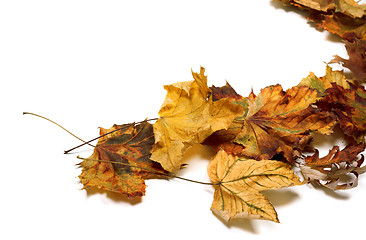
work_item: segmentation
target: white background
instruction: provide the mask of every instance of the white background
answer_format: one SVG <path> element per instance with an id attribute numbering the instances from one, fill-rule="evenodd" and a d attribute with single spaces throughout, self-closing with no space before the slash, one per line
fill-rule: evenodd
<path id="1" fill-rule="evenodd" d="M 148 180 L 147 195 L 140 201 L 128 199 L 117 194 L 81 190 L 77 154 L 87 158 L 92 152 L 90 147 L 85 147 L 72 154 L 64 155 L 63 151 L 81 143 L 51 123 L 29 115 L 23 116 L 22 111 L 34 112 L 53 119 L 85 140 L 98 136 L 98 128 L 156 117 L 165 96 L 163 85 L 192 79 L 190 70 L 199 71 L 200 66 L 206 67 L 209 85 L 223 86 L 226 79 L 242 96 L 248 96 L 252 87 L 255 93 L 265 86 L 280 83 L 285 89 L 296 84 L 311 71 L 320 76 L 324 75 L 326 63 L 336 54 L 346 58 L 346 53 L 340 39 L 325 32 L 317 31 L 300 12 L 286 10 L 269 0 L 251 1 L 152 0 L 118 1 L 71 0 L 53 1 L 0 1 L 0 33 L 1 125 L 2 132 L 1 155 L 0 239 L 225 239 L 323 239 L 338 239 L 358 237 L 364 235 L 366 188 L 366 176 L 360 176 L 359 186 L 354 189 L 335 193 L 308 185 L 268 193 L 279 214 L 280 224 L 257 220 L 237 221 L 226 225 L 209 211 L 214 191 L 212 187 L 175 180 Z M 211 154 L 199 147 L 188 154 L 189 167 L 179 175 L 202 181 L 209 181 L 205 170 Z M 333 142 L 321 143 L 324 156 Z"/>

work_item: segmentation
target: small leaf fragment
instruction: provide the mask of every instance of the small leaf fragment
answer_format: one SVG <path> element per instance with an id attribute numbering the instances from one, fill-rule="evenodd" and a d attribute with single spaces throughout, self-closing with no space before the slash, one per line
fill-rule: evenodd
<path id="1" fill-rule="evenodd" d="M 366 40 L 363 40 L 355 38 L 353 42 L 346 41 L 345 45 L 346 49 L 349 56 L 349 59 L 345 59 L 338 56 L 334 56 L 336 57 L 329 63 L 340 63 L 345 67 L 351 70 L 355 79 L 356 80 L 360 82 L 366 82 Z"/>
<path id="2" fill-rule="evenodd" d="M 327 65 L 326 67 L 326 71 L 325 76 L 318 78 L 314 73 L 310 73 L 306 78 L 302 79 L 298 86 L 307 86 L 313 89 L 316 89 L 320 94 L 320 96 L 324 96 L 327 89 L 332 87 L 332 83 L 334 83 L 344 88 L 345 89 L 349 89 L 350 87 L 350 83 L 353 83 L 353 81 L 348 80 L 344 74 L 343 71 L 334 71 L 331 67 Z"/>

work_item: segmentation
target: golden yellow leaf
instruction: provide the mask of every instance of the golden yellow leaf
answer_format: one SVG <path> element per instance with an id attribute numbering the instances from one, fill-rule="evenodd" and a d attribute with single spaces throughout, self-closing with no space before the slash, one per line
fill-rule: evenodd
<path id="1" fill-rule="evenodd" d="M 221 150 L 217 154 L 211 161 L 208 167 L 208 174 L 215 187 L 214 199 L 211 208 L 211 210 L 226 221 L 230 221 L 233 218 L 252 218 L 265 219 L 278 222 L 277 214 L 274 208 L 267 198 L 259 192 L 264 190 L 277 189 L 301 184 L 298 177 L 294 173 L 290 165 L 282 162 L 271 160 L 263 160 L 259 161 L 251 159 L 235 157 L 226 153 L 225 151 Z"/>
<path id="2" fill-rule="evenodd" d="M 166 171 L 173 172 L 178 170 L 182 164 L 182 155 L 194 144 L 201 143 L 210 135 L 214 132 L 221 129 L 227 129 L 234 119 L 243 113 L 243 108 L 232 103 L 227 99 L 223 99 L 213 102 L 210 94 L 211 90 L 207 86 L 207 76 L 204 75 L 204 68 L 201 68 L 200 73 L 193 73 L 194 81 L 182 82 L 164 86 L 167 91 L 165 100 L 159 112 L 159 118 L 154 125 L 155 144 L 152 150 L 152 154 L 151 159 L 161 164 Z"/>

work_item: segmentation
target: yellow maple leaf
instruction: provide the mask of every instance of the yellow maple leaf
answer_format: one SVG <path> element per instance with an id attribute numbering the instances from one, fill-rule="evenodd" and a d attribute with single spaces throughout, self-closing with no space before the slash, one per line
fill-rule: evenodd
<path id="1" fill-rule="evenodd" d="M 215 187 L 214 199 L 211 208 L 211 210 L 226 221 L 230 221 L 233 218 L 253 218 L 270 220 L 275 222 L 279 222 L 275 209 L 266 197 L 259 192 L 264 190 L 277 189 L 294 185 L 300 185 L 301 183 L 289 165 L 283 162 L 271 160 L 263 160 L 259 161 L 251 159 L 235 157 L 226 153 L 225 151 L 221 150 L 217 154 L 211 161 L 208 167 L 208 174 Z"/>
<path id="2" fill-rule="evenodd" d="M 194 144 L 203 142 L 209 135 L 218 130 L 227 129 L 234 119 L 243 113 L 243 108 L 230 102 L 228 99 L 223 99 L 213 102 L 210 94 L 211 90 L 207 86 L 207 78 L 204 74 L 205 69 L 201 68 L 199 73 L 192 73 L 194 81 L 182 82 L 164 86 L 167 91 L 165 100 L 159 112 L 159 118 L 154 125 L 155 144 L 152 150 L 152 154 L 151 159 L 161 164 L 166 171 L 173 172 L 178 170 L 182 164 L 183 154 Z"/>

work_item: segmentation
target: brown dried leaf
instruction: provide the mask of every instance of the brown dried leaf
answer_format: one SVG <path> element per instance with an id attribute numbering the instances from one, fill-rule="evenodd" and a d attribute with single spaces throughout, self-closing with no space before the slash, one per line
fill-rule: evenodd
<path id="1" fill-rule="evenodd" d="M 355 80 L 359 81 L 360 82 L 366 82 L 366 42 L 365 40 L 361 40 L 356 38 L 353 42 L 346 41 L 345 46 L 349 56 L 349 59 L 345 59 L 338 56 L 334 56 L 336 57 L 329 63 L 340 63 L 345 67 L 351 70 L 353 74 Z"/>
<path id="2" fill-rule="evenodd" d="M 338 85 L 333 83 L 331 88 L 328 88 L 325 92 L 326 96 L 322 100 L 317 103 L 317 105 L 321 110 L 326 111 L 332 111 L 337 115 L 338 121 L 343 132 L 347 135 L 352 137 L 359 143 L 365 141 L 366 129 L 366 90 L 362 86 L 358 86 L 352 85 L 350 89 L 345 89 Z"/>
<path id="3" fill-rule="evenodd" d="M 365 150 L 366 144 L 359 144 L 357 145 L 349 145 L 342 150 L 341 151 L 337 145 L 330 150 L 328 155 L 322 158 L 319 158 L 319 153 L 317 150 L 314 155 L 307 157 L 304 165 L 300 167 L 302 173 L 305 179 L 316 182 L 321 185 L 333 190 L 348 189 L 358 186 L 358 175 L 366 172 L 366 166 L 362 167 L 361 166 L 364 160 L 363 154 L 360 159 L 357 159 L 359 154 Z"/>
<path id="4" fill-rule="evenodd" d="M 342 13 L 354 18 L 361 18 L 366 15 L 366 5 L 362 4 L 360 4 L 357 2 L 353 0 L 276 0 L 281 2 L 299 7 L 308 8 L 313 10 L 320 11 L 326 13 L 330 11 Z"/>
<path id="5" fill-rule="evenodd" d="M 366 4 L 360 4 L 353 0 L 276 0 L 286 5 L 292 5 L 306 10 L 310 13 L 309 20 L 314 22 L 317 26 L 330 32 L 336 34 L 345 39 L 352 41 L 356 38 L 366 40 Z"/>
<path id="6" fill-rule="evenodd" d="M 355 38 L 366 40 L 366 17 L 361 18 L 359 19 L 355 19 L 345 15 L 336 14 L 330 15 L 323 15 L 311 14 L 308 19 L 314 22 L 317 26 L 341 37 L 347 40 L 352 42 Z"/>
<path id="7" fill-rule="evenodd" d="M 299 85 L 306 86 L 316 89 L 322 97 L 316 104 L 319 110 L 327 112 L 332 112 L 337 116 L 337 120 L 342 130 L 345 134 L 354 138 L 359 143 L 365 141 L 366 129 L 366 91 L 364 87 L 359 85 L 355 85 L 352 81 L 347 80 L 342 71 L 334 71 L 329 67 L 327 67 L 327 72 L 324 77 L 318 78 L 313 74 L 310 74 L 307 78 L 303 79 Z"/>
<path id="8" fill-rule="evenodd" d="M 237 94 L 231 88 L 229 84 L 222 88 L 212 87 L 213 96 L 223 97 L 227 97 L 234 103 L 240 105 L 245 108 L 245 112 L 243 116 L 236 118 L 227 131 L 219 131 L 211 136 L 206 143 L 210 145 L 216 141 L 219 143 L 230 141 L 243 146 L 244 148 L 241 154 L 250 157 L 257 159 L 270 159 L 277 154 L 283 155 L 287 161 L 292 162 L 296 153 L 295 149 L 303 149 L 307 144 L 311 138 L 309 131 L 316 131 L 325 134 L 330 134 L 335 123 L 335 116 L 329 113 L 319 111 L 311 105 L 320 99 L 319 93 L 315 90 L 305 86 L 299 86 L 291 88 L 285 92 L 280 85 L 272 86 L 262 89 L 257 97 L 253 92 L 249 97 L 244 98 Z"/>

